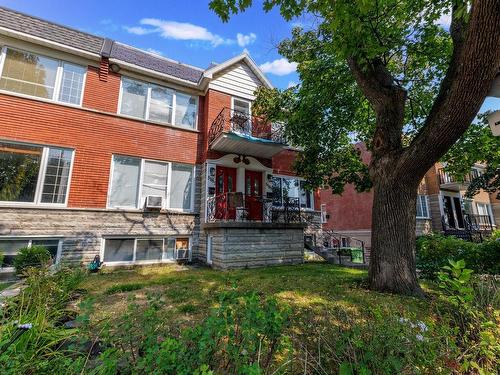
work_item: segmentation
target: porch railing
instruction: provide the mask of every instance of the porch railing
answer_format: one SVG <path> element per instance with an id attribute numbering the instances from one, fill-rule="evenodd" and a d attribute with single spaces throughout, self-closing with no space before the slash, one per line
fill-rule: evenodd
<path id="1" fill-rule="evenodd" d="M 272 198 L 246 195 L 240 192 L 229 192 L 207 198 L 207 209 L 206 222 L 234 222 L 257 221 L 273 223 L 307 223 L 310 219 L 311 213 L 303 209 L 298 198 L 291 198 L 285 199 L 283 203 L 278 206 Z"/>
<path id="2" fill-rule="evenodd" d="M 282 126 L 272 123 L 261 117 L 256 116 L 252 116 L 244 112 L 240 112 L 229 108 L 223 108 L 211 125 L 208 136 L 209 145 L 213 143 L 222 132 L 232 132 L 251 137 L 273 141 L 279 143 L 285 144 L 285 140 L 283 135 Z"/>
<path id="3" fill-rule="evenodd" d="M 473 178 L 477 177 L 479 175 L 477 171 L 478 170 L 472 170 L 468 173 L 464 175 L 463 179 L 458 179 L 454 177 L 450 174 L 443 169 L 445 168 L 440 168 L 439 170 L 438 168 L 438 173 L 440 184 L 461 183 L 467 183 L 471 182 Z"/>

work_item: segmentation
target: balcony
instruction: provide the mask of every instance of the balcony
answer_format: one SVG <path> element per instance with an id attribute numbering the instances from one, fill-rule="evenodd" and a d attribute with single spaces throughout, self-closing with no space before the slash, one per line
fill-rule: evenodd
<path id="1" fill-rule="evenodd" d="M 282 206 L 277 206 L 275 201 L 270 198 L 246 195 L 240 192 L 230 192 L 207 198 L 207 214 L 206 223 L 225 222 L 252 222 L 273 223 L 288 224 L 307 223 L 320 220 L 316 220 L 317 212 L 306 210 L 301 206 L 299 198 L 287 198 Z"/>
<path id="2" fill-rule="evenodd" d="M 480 174 L 479 170 L 473 169 L 467 174 L 466 174 L 462 180 L 457 179 L 444 170 L 444 168 L 440 168 L 438 171 L 439 180 L 440 184 L 440 188 L 445 189 L 452 190 L 456 191 L 465 190 L 470 182 L 471 182 L 473 178 L 478 177 Z"/>
<path id="3" fill-rule="evenodd" d="M 243 112 L 239 112 L 225 107 L 219 114 L 213 122 L 209 131 L 208 138 L 209 148 L 215 151 L 266 158 L 270 158 L 284 149 L 286 145 L 283 137 L 282 128 L 259 117 L 253 116 Z"/>

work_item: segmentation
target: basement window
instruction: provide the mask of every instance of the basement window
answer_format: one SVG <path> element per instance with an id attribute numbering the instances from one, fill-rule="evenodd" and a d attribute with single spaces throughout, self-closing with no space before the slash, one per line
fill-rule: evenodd
<path id="1" fill-rule="evenodd" d="M 47 147 L 0 141 L 0 202 L 11 204 L 65 205 L 67 203 L 68 191 L 73 155 L 73 151 L 69 149 Z"/>
<path id="2" fill-rule="evenodd" d="M 103 258 L 104 262 L 118 264 L 145 263 L 157 263 L 165 261 L 182 260 L 188 260 L 191 256 L 191 241 L 190 237 L 177 237 L 155 238 L 147 237 L 145 238 L 106 238 L 104 241 L 104 251 Z"/>
<path id="3" fill-rule="evenodd" d="M 13 267 L 13 260 L 21 248 L 35 246 L 44 246 L 50 253 L 54 263 L 58 262 L 60 257 L 61 251 L 62 240 L 57 238 L 31 238 L 20 237 L 16 238 L 0 238 L 0 248 L 5 255 L 2 267 L 7 268 Z"/>

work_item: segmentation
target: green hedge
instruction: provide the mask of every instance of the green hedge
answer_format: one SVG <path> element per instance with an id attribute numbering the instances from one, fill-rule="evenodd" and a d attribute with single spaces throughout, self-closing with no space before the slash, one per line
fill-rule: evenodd
<path id="1" fill-rule="evenodd" d="M 22 275 L 27 267 L 40 267 L 51 262 L 52 258 L 50 252 L 43 246 L 33 245 L 35 246 L 21 248 L 18 253 L 14 258 L 13 264 L 18 275 Z"/>
<path id="2" fill-rule="evenodd" d="M 449 259 L 456 261 L 464 259 L 468 267 L 478 273 L 500 274 L 500 242 L 493 239 L 489 239 L 479 244 L 466 241 L 450 236 L 445 236 L 438 234 L 423 235 L 417 239 L 416 253 L 417 269 L 421 270 L 421 275 L 425 278 L 434 279 L 440 268 L 448 264 Z"/>

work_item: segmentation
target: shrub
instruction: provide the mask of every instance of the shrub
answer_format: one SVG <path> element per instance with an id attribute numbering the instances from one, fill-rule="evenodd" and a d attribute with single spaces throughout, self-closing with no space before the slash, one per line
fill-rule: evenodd
<path id="1" fill-rule="evenodd" d="M 215 373 L 254 374 L 271 373 L 279 361 L 288 351 L 287 338 L 283 333 L 288 323 L 288 310 L 279 305 L 275 299 L 262 299 L 254 294 L 242 295 L 233 291 L 221 294 L 218 307 L 212 310 L 209 316 L 201 323 L 176 334 L 171 332 L 165 319 L 164 305 L 159 296 L 149 294 L 147 306 L 132 303 L 128 306 L 128 311 L 113 322 L 109 321 L 98 331 L 107 349 L 94 362 L 97 366 L 91 370 L 97 373 L 140 373 L 211 374 Z"/>
<path id="2" fill-rule="evenodd" d="M 449 266 L 445 266 L 438 274 L 439 286 L 443 292 L 442 296 L 447 303 L 445 310 L 450 326 L 456 327 L 457 333 L 455 338 L 456 344 L 460 349 L 461 355 L 457 358 L 458 364 L 462 373 L 497 374 L 496 367 L 500 360 L 500 329 L 497 323 L 498 315 L 498 281 L 491 277 L 474 278 L 472 270 L 466 268 L 465 260 L 456 261 L 449 261 Z"/>
<path id="3" fill-rule="evenodd" d="M 3 251 L 0 250 L 0 268 L 2 267 L 5 256 Z"/>
<path id="4" fill-rule="evenodd" d="M 431 234 L 417 238 L 416 256 L 417 267 L 424 278 L 435 279 L 441 268 L 448 265 L 448 260 L 456 261 L 463 259 L 469 267 L 477 273 L 487 273 L 496 274 L 500 272 L 500 241 L 496 241 L 492 239 L 488 239 L 479 244 L 462 240 L 451 236 L 445 236 L 437 234 Z"/>
<path id="5" fill-rule="evenodd" d="M 0 366 L 3 374 L 9 374 L 58 373 L 54 370 L 60 367 L 62 373 L 70 373 L 65 370 L 71 362 L 71 355 L 76 354 L 68 348 L 64 349 L 64 345 L 75 337 L 77 333 L 75 329 L 66 329 L 62 323 L 76 314 L 67 310 L 68 303 L 74 298 L 74 292 L 84 277 L 80 270 L 61 270 L 53 274 L 45 267 L 38 268 L 30 267 L 25 270 L 26 277 L 24 287 L 18 296 L 6 299 L 0 313 Z M 20 331 L 18 324 L 24 325 L 29 324 L 31 328 L 22 334 L 17 340 L 12 340 Z"/>
<path id="6" fill-rule="evenodd" d="M 17 274 L 21 276 L 28 267 L 40 267 L 50 263 L 52 258 L 50 252 L 43 246 L 34 245 L 34 246 L 21 248 L 18 253 L 14 258 L 14 262 L 13 263 Z"/>

